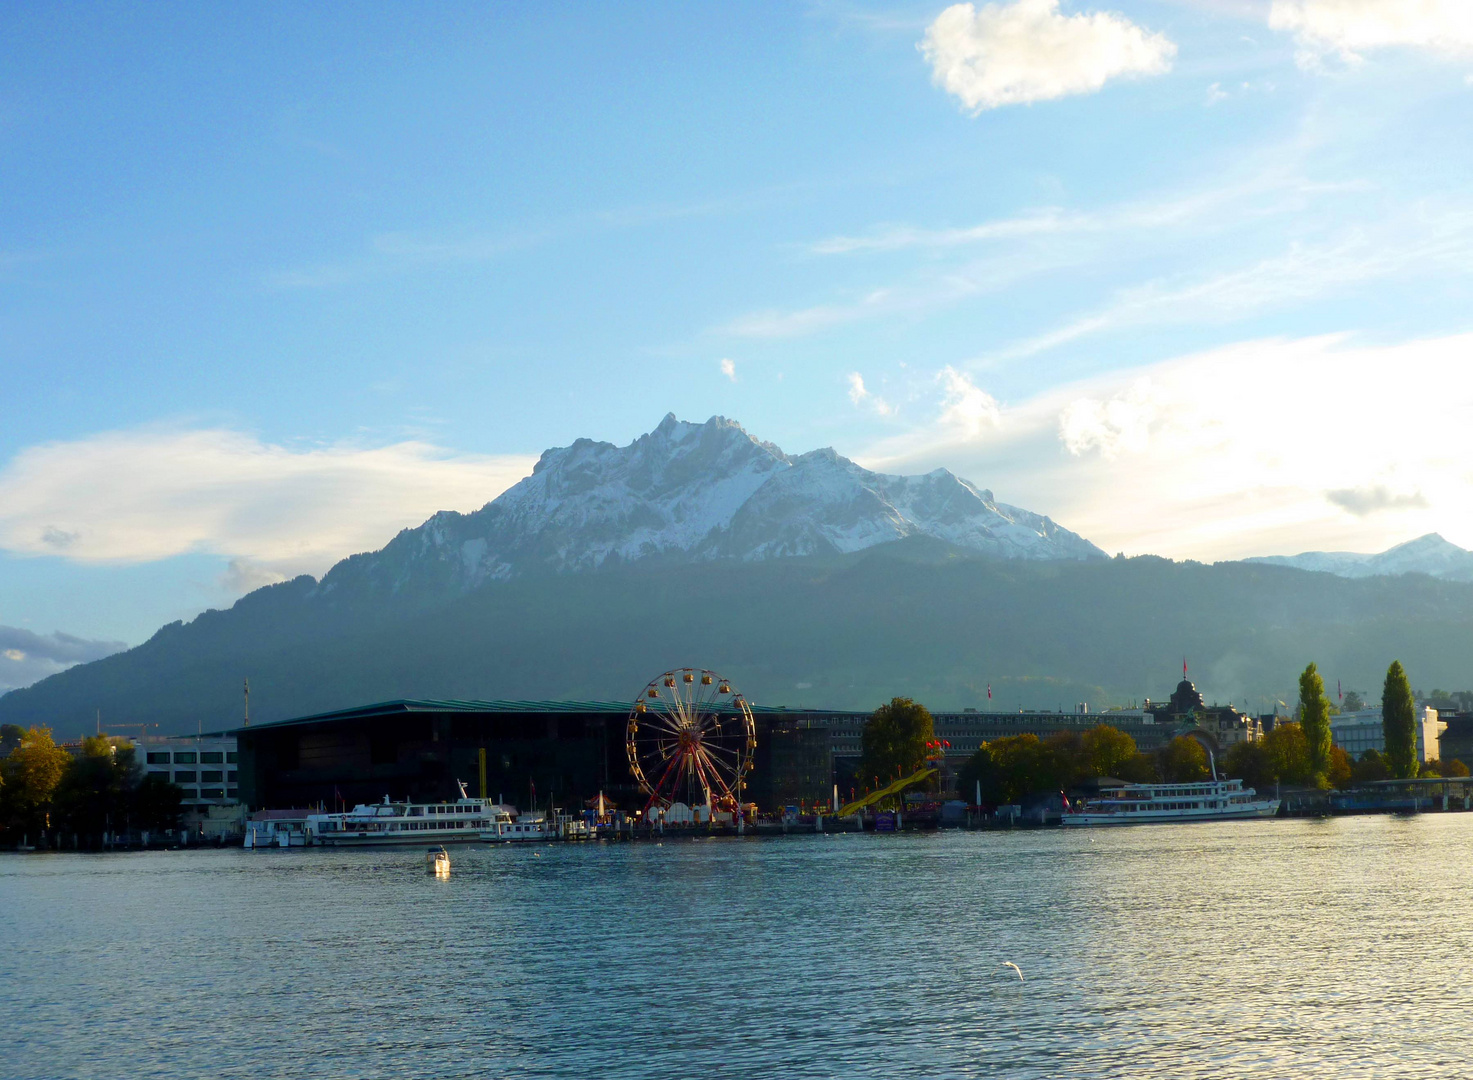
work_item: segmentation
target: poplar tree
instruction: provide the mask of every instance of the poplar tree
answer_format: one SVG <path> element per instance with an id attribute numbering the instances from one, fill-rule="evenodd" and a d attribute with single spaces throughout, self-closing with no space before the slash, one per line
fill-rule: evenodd
<path id="1" fill-rule="evenodd" d="M 1392 778 L 1403 779 L 1416 777 L 1419 772 L 1416 751 L 1416 720 L 1414 699 L 1407 674 L 1399 661 L 1393 661 L 1388 670 L 1384 683 L 1382 704 L 1385 759 Z"/>
<path id="2" fill-rule="evenodd" d="M 1331 757 L 1330 703 L 1324 691 L 1324 684 L 1315 664 L 1311 661 L 1299 678 L 1300 696 L 1300 724 L 1307 742 L 1309 770 L 1315 785 L 1327 786 Z"/>

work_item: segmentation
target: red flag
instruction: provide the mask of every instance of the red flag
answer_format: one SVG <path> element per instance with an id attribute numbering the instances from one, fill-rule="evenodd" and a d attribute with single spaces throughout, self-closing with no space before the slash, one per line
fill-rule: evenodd
<path id="1" fill-rule="evenodd" d="M 1337 679 L 1337 698 L 1343 701 L 1343 693 L 1341 689 L 1341 684 L 1339 679 Z"/>
<path id="2" fill-rule="evenodd" d="M 1187 678 L 1188 669 L 1187 662 L 1186 658 L 1184 656 L 1183 663 L 1183 675 L 1184 679 Z"/>
<path id="3" fill-rule="evenodd" d="M 992 700 L 992 692 L 990 682 L 987 685 L 987 696 L 988 700 Z"/>

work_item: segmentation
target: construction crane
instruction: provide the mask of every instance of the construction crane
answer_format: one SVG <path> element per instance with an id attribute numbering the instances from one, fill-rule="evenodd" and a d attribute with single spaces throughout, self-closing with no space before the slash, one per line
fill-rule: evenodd
<path id="1" fill-rule="evenodd" d="M 146 734 L 146 729 L 160 726 L 157 722 L 153 723 L 108 725 L 111 727 L 116 727 L 125 729 L 129 731 L 136 729 L 139 731 L 139 741 L 141 741 Z"/>

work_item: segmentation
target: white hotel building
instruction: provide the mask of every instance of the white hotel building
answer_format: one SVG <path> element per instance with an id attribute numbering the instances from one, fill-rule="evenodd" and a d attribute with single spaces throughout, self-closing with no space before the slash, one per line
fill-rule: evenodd
<path id="1" fill-rule="evenodd" d="M 1365 751 L 1372 749 L 1384 754 L 1385 749 L 1382 710 L 1378 707 L 1331 716 L 1331 736 L 1333 744 L 1342 748 L 1352 760 L 1358 760 Z M 1439 719 L 1438 710 L 1424 706 L 1418 711 L 1416 731 L 1417 741 L 1416 745 L 1418 762 L 1424 763 L 1429 760 L 1429 747 L 1432 760 L 1438 757 L 1439 734 L 1448 726 Z"/>

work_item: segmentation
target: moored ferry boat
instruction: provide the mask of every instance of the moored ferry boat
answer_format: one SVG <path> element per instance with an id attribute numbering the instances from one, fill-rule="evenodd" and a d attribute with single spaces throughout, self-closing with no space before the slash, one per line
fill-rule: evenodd
<path id="1" fill-rule="evenodd" d="M 306 843 L 330 846 L 353 846 L 477 842 L 481 832 L 500 816 L 507 816 L 505 809 L 487 800 L 467 797 L 462 786 L 462 797 L 454 802 L 427 803 L 391 802 L 386 795 L 382 804 L 360 804 L 345 812 L 309 814 L 305 824 Z"/>
<path id="2" fill-rule="evenodd" d="M 540 842 L 561 839 L 557 828 L 541 813 L 525 814 L 513 817 L 510 813 L 503 810 L 491 819 L 478 835 L 481 840 L 494 843 L 503 842 Z"/>
<path id="3" fill-rule="evenodd" d="M 1243 818 L 1262 818 L 1276 816 L 1280 805 L 1280 799 L 1259 797 L 1253 788 L 1244 788 L 1241 780 L 1229 779 L 1187 783 L 1127 784 L 1107 795 L 1082 801 L 1063 815 L 1062 823 L 1066 826 L 1142 824 L 1160 822 L 1232 820 Z"/>

